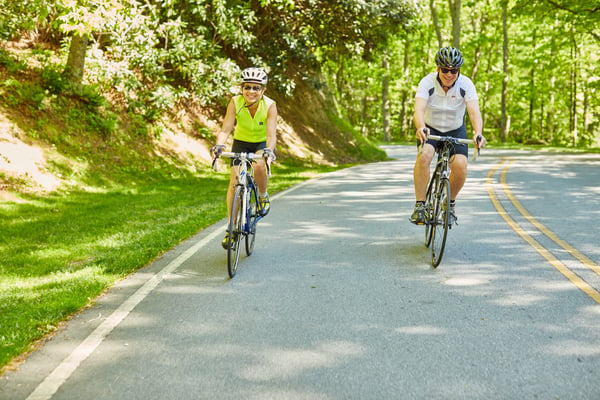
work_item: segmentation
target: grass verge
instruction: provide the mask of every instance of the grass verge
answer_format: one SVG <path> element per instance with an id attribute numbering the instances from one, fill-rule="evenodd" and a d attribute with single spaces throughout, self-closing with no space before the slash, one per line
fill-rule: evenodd
<path id="1" fill-rule="evenodd" d="M 23 196 L 20 202 L 0 202 L 0 367 L 5 367 L 15 357 L 30 350 L 35 341 L 56 330 L 59 323 L 88 304 L 116 281 L 146 265 L 162 254 L 206 227 L 224 218 L 226 213 L 225 194 L 229 173 L 224 167 L 223 172 L 216 174 L 211 172 L 173 179 L 158 174 L 153 182 L 119 187 L 95 193 L 79 192 L 41 197 Z M 310 167 L 291 165 L 275 165 L 269 191 L 275 193 L 313 176 L 336 168 Z"/>

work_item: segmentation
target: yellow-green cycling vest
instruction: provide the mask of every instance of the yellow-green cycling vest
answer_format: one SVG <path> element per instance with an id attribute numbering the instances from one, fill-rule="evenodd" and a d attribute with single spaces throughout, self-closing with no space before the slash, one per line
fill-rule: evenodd
<path id="1" fill-rule="evenodd" d="M 266 132 L 268 111 L 271 105 L 275 104 L 275 100 L 263 95 L 259 101 L 258 108 L 254 116 L 251 115 L 247 107 L 245 107 L 245 101 L 242 95 L 238 95 L 233 98 L 236 110 L 236 117 L 237 123 L 234 132 L 234 139 L 252 143 L 258 143 L 266 141 Z"/>

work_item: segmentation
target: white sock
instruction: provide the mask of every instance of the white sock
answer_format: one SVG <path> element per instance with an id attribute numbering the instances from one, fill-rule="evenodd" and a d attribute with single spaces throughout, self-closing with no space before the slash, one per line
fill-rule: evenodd
<path id="1" fill-rule="evenodd" d="M 262 197 L 263 197 L 263 198 L 268 196 L 268 192 L 264 192 L 266 193 L 260 193 L 259 196 Z"/>

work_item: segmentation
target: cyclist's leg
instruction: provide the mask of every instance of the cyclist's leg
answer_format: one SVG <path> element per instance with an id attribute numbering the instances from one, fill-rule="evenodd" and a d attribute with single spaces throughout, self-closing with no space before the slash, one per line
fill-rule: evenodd
<path id="1" fill-rule="evenodd" d="M 450 161 L 451 176 L 450 174 L 451 198 L 452 202 L 456 199 L 466 180 L 467 176 L 468 145 L 463 144 L 458 144 L 453 146 L 450 153 L 451 156 Z M 463 124 L 461 127 L 448 133 L 449 136 L 465 139 L 467 138 L 466 126 Z"/>
<path id="2" fill-rule="evenodd" d="M 231 166 L 230 171 L 230 180 L 227 192 L 227 216 L 229 220 L 230 214 L 231 216 L 232 201 L 234 194 L 235 185 L 237 180 L 237 173 L 238 167 L 236 166 Z"/>
<path id="3" fill-rule="evenodd" d="M 259 159 L 254 165 L 254 176 L 256 184 L 258 188 L 260 209 L 261 216 L 266 216 L 270 209 L 270 202 L 268 194 L 268 176 L 266 167 L 264 159 Z M 265 142 L 255 143 L 254 146 L 253 153 L 258 151 L 266 148 L 266 140 Z"/>
<path id="4" fill-rule="evenodd" d="M 235 190 L 235 186 L 237 182 L 237 177 L 239 161 L 231 159 L 230 164 L 230 179 L 228 188 L 226 201 L 227 207 L 227 221 L 229 221 L 231 216 L 232 210 L 232 206 Z M 244 142 L 241 142 L 234 139 L 231 150 L 233 152 L 246 152 L 249 150 L 245 150 L 245 146 Z M 227 232 L 222 242 L 222 245 L 226 250 L 229 236 L 229 232 Z"/>
<path id="5" fill-rule="evenodd" d="M 464 185 L 467 175 L 467 157 L 462 154 L 456 154 L 451 157 L 450 164 L 451 173 L 450 175 L 451 197 L 452 201 L 456 200 L 458 194 Z"/>
<path id="6" fill-rule="evenodd" d="M 415 196 L 417 201 L 425 201 L 426 192 L 430 176 L 430 165 L 435 153 L 435 147 L 429 143 L 425 143 L 417 157 L 414 167 L 413 175 L 414 181 Z"/>
<path id="7" fill-rule="evenodd" d="M 254 168 L 254 174 L 255 180 L 258 186 L 259 194 L 263 194 L 267 193 L 268 189 L 267 190 L 268 184 L 268 177 L 264 159 L 260 159 L 255 163 Z M 256 152 L 266 148 L 266 142 L 255 143 L 255 148 L 252 152 Z"/>
<path id="8" fill-rule="evenodd" d="M 230 179 L 229 186 L 227 192 L 227 231 L 224 238 L 221 243 L 223 248 L 227 250 L 229 243 L 229 234 L 230 236 L 229 227 L 230 223 L 229 222 L 231 217 L 232 211 L 232 207 L 233 199 L 235 195 L 235 186 L 237 179 L 237 172 L 238 166 L 231 166 L 230 171 Z"/>
<path id="9" fill-rule="evenodd" d="M 416 202 L 413 212 L 410 218 L 410 222 L 419 225 L 426 223 L 425 201 L 430 175 L 430 165 L 435 153 L 434 145 L 428 142 L 423 145 L 415 163 L 413 173 Z"/>

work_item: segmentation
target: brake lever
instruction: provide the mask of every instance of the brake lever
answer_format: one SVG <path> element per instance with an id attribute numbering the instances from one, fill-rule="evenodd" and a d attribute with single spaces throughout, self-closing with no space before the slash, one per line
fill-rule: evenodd
<path id="1" fill-rule="evenodd" d="M 480 149 L 479 144 L 481 143 L 482 137 L 481 135 L 478 135 L 476 140 L 478 145 L 476 149 L 476 150 L 473 155 L 473 161 L 476 161 L 478 157 L 480 154 Z"/>

